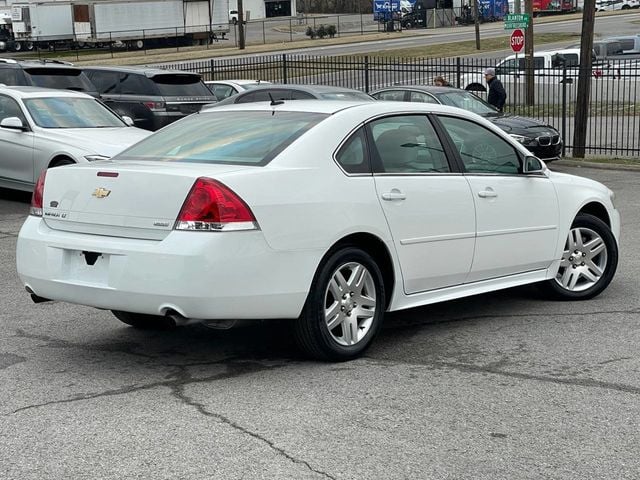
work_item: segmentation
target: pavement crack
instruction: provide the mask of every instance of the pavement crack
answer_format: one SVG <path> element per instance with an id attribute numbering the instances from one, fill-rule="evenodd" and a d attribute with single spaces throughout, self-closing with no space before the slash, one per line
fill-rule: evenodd
<path id="1" fill-rule="evenodd" d="M 475 365 L 456 362 L 446 362 L 436 361 L 428 363 L 405 362 L 389 360 L 381 360 L 370 357 L 364 357 L 361 359 L 374 364 L 389 366 L 408 366 L 406 365 L 439 368 L 450 368 L 462 372 L 471 373 L 490 374 L 523 380 L 537 381 L 541 382 L 590 388 L 598 388 L 613 391 L 617 391 L 625 393 L 640 394 L 640 387 L 620 383 L 608 382 L 587 378 L 568 377 L 566 378 L 531 374 L 509 371 L 497 368 L 496 367 L 505 364 L 502 361 L 492 362 L 486 365 Z"/>
<path id="2" fill-rule="evenodd" d="M 265 444 L 276 453 L 284 457 L 293 463 L 304 466 L 311 471 L 327 479 L 337 480 L 337 478 L 324 471 L 316 469 L 306 461 L 298 458 L 289 453 L 283 448 L 279 447 L 271 440 L 245 427 L 225 416 L 221 414 L 209 411 L 204 405 L 186 394 L 184 387 L 194 382 L 186 380 L 172 387 L 172 394 L 183 403 L 194 408 L 201 414 L 214 419 L 231 427 L 236 430 L 253 438 Z M 190 375 L 186 369 L 182 369 L 182 375 L 189 379 Z"/>

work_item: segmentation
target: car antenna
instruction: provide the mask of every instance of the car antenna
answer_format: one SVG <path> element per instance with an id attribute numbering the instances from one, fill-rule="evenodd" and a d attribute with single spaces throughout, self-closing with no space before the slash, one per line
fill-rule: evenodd
<path id="1" fill-rule="evenodd" d="M 269 97 L 271 100 L 271 101 L 270 105 L 273 106 L 281 105 L 285 103 L 283 100 L 275 100 L 271 93 L 272 92 L 268 92 Z"/>

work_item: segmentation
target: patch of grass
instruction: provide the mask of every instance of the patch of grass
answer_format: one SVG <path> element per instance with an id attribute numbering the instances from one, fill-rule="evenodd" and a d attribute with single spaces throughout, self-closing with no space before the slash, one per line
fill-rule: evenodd
<path id="1" fill-rule="evenodd" d="M 636 157 L 622 157 L 614 156 L 610 157 L 602 156 L 591 156 L 587 155 L 584 159 L 582 158 L 566 157 L 563 159 L 579 162 L 595 163 L 606 164 L 618 164 L 636 166 L 640 167 L 640 158 Z"/>
<path id="2" fill-rule="evenodd" d="M 481 50 L 476 50 L 475 40 L 468 41 L 454 42 L 445 44 L 429 45 L 400 49 L 395 49 L 377 50 L 365 53 L 359 53 L 359 55 L 368 55 L 372 57 L 425 57 L 430 58 L 453 57 L 500 50 L 509 49 L 509 38 L 506 34 L 501 37 L 481 39 Z M 580 33 L 543 33 L 535 35 L 535 43 L 538 45 L 548 43 L 554 43 L 578 39 L 580 38 Z"/>
<path id="3" fill-rule="evenodd" d="M 592 103 L 589 107 L 589 115 L 602 117 L 611 116 L 634 116 L 640 114 L 640 103 L 617 102 L 615 103 Z M 541 105 L 530 106 L 522 105 L 507 105 L 505 111 L 509 113 L 525 116 L 536 117 L 558 117 L 562 115 L 562 105 L 558 104 L 547 105 Z M 566 112 L 568 117 L 575 115 L 575 103 L 568 103 Z"/>

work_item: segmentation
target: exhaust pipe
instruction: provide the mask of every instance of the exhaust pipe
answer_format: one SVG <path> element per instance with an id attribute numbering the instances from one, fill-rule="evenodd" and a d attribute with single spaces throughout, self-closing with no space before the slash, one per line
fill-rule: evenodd
<path id="1" fill-rule="evenodd" d="M 29 286 L 25 286 L 25 288 L 27 292 L 30 296 L 33 302 L 37 304 L 40 303 L 49 302 L 53 300 L 38 296 Z"/>
<path id="2" fill-rule="evenodd" d="M 34 293 L 33 292 L 30 296 L 33 302 L 37 304 L 39 303 L 50 302 L 53 300 L 42 297 L 39 296 Z"/>

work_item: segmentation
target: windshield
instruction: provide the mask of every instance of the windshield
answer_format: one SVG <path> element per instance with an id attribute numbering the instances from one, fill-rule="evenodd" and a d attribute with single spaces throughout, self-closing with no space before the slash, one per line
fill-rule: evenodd
<path id="1" fill-rule="evenodd" d="M 188 74 L 166 74 L 164 75 L 157 75 L 152 78 L 160 93 L 160 95 L 169 97 L 174 96 L 189 96 L 193 97 L 200 96 L 212 97 L 212 93 L 201 80 L 198 75 Z"/>
<path id="2" fill-rule="evenodd" d="M 495 108 L 476 96 L 468 92 L 460 90 L 460 91 L 455 90 L 449 92 L 436 94 L 437 98 L 442 104 L 460 108 L 477 114 L 486 116 L 495 115 L 499 113 Z"/>
<path id="3" fill-rule="evenodd" d="M 81 70 L 68 68 L 29 68 L 24 70 L 27 77 L 29 77 L 33 86 L 46 88 L 65 89 L 84 92 L 94 92 L 96 89 Z"/>
<path id="4" fill-rule="evenodd" d="M 25 99 L 24 103 L 33 120 L 39 127 L 46 128 L 92 128 L 125 127 L 125 123 L 113 113 L 96 100 L 89 98 L 56 97 L 42 98 Z"/>
<path id="5" fill-rule="evenodd" d="M 227 111 L 218 113 L 213 111 L 193 115 L 170 125 L 120 154 L 117 158 L 141 160 L 216 164 L 265 165 L 295 140 L 327 116 L 323 114 L 303 112 L 267 111 L 245 111 L 239 112 Z"/>
<path id="6" fill-rule="evenodd" d="M 373 101 L 372 97 L 362 92 L 353 91 L 355 92 L 347 91 L 338 91 L 340 92 L 320 93 L 321 98 L 328 100 L 356 100 Z"/>

